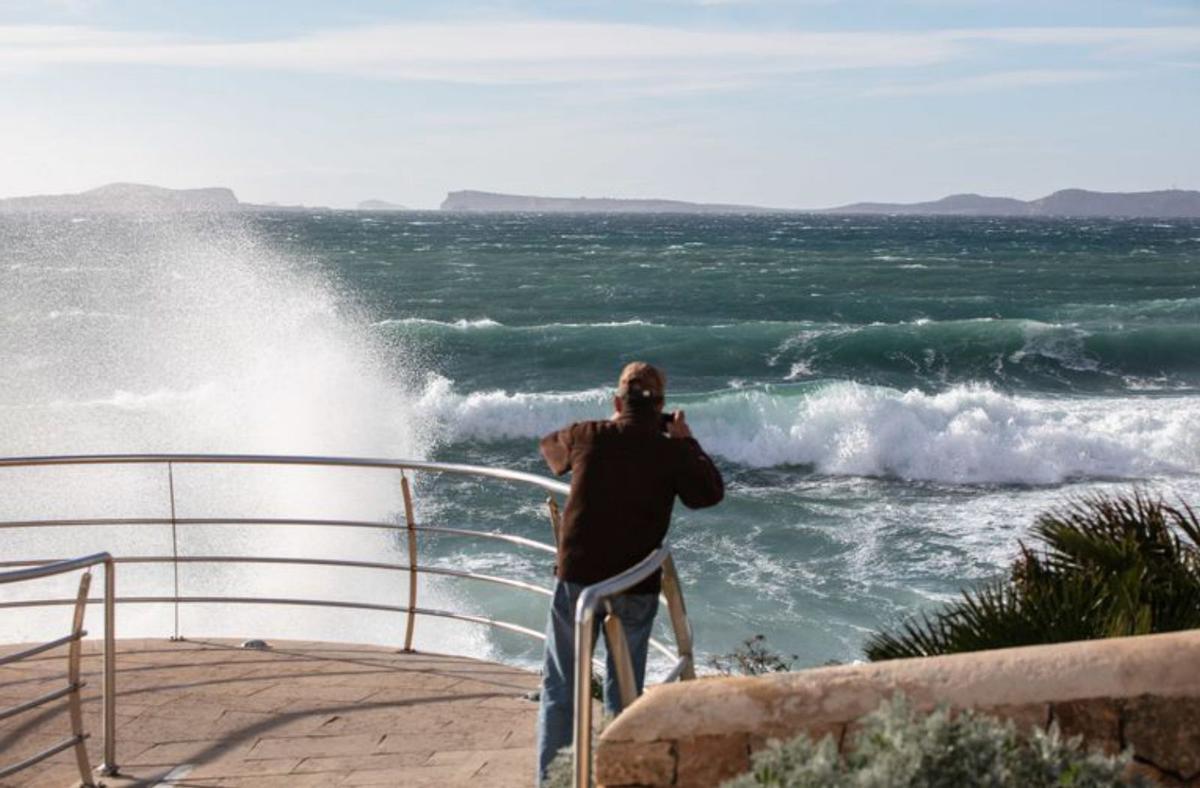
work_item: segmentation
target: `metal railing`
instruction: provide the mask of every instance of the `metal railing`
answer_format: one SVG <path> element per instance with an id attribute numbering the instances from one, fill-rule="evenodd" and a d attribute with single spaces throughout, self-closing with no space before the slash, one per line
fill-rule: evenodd
<path id="1" fill-rule="evenodd" d="M 668 604 L 676 637 L 679 656 L 664 682 L 695 678 L 692 648 L 692 635 L 669 548 L 664 544 L 634 566 L 615 576 L 587 587 L 581 592 L 577 602 L 574 633 L 575 663 L 573 761 L 575 786 L 588 786 L 591 782 L 591 739 L 592 719 L 591 688 L 596 612 L 612 597 L 637 585 L 659 570 L 663 571 L 662 584 L 666 600 L 677 599 L 677 604 Z M 629 705 L 637 697 L 632 660 L 620 620 L 609 605 L 604 621 L 606 640 L 616 668 L 622 707 Z"/>
<path id="2" fill-rule="evenodd" d="M 418 560 L 420 535 L 429 534 L 488 539 L 554 554 L 554 545 L 515 535 L 417 522 L 409 474 L 422 473 L 461 475 L 530 485 L 548 494 L 546 504 L 555 542 L 561 527 L 559 503 L 554 496 L 569 494 L 569 485 L 534 474 L 472 465 L 359 458 L 261 455 L 139 454 L 0 458 L 0 469 L 53 466 L 116 465 L 165 465 L 170 517 L 137 518 L 84 518 L 0 521 L 0 528 L 120 526 L 170 528 L 172 555 L 117 557 L 112 561 L 127 564 L 169 564 L 172 568 L 172 594 L 116 597 L 117 604 L 172 604 L 174 608 L 174 638 L 180 638 L 179 611 L 180 604 L 221 604 L 292 605 L 381 611 L 406 615 L 403 650 L 412 651 L 417 616 L 439 617 L 484 625 L 544 640 L 543 633 L 515 623 L 478 615 L 418 606 L 417 575 L 436 575 L 491 583 L 549 596 L 551 589 L 519 580 L 451 568 L 423 565 Z M 178 465 L 253 465 L 335 467 L 398 471 L 404 523 L 370 520 L 224 517 L 177 517 L 175 474 Z M 399 571 L 409 573 L 407 605 L 305 598 L 216 596 L 188 595 L 180 591 L 179 564 L 231 564 L 235 563 L 292 565 Z M 179 533 L 190 526 L 290 526 L 387 530 L 405 538 L 408 556 L 404 563 L 247 555 L 179 555 Z M 585 658 L 577 664 L 585 665 L 589 690 L 592 665 L 591 623 L 600 603 L 662 568 L 662 597 L 668 609 L 676 645 L 675 652 L 653 637 L 649 646 L 675 661 L 666 681 L 693 677 L 692 636 L 678 578 L 665 545 L 629 571 L 587 589 L 580 601 L 580 615 L 587 617 Z M 610 615 L 610 648 L 614 648 L 622 697 L 630 701 L 636 691 L 631 685 L 632 670 L 618 621 Z M 580 714 L 585 718 L 584 730 L 591 730 L 591 705 L 576 703 L 576 759 L 590 761 L 590 738 L 579 740 Z M 0 609 L 72 604 L 67 598 L 0 602 Z M 45 563 L 27 560 L 0 562 L 0 568 Z M 576 643 L 578 648 L 581 630 L 577 618 Z"/>
<path id="3" fill-rule="evenodd" d="M 102 698 L 103 703 L 104 759 L 96 771 L 104 775 L 116 775 L 115 689 L 115 574 L 113 557 L 107 553 L 98 553 L 89 556 L 0 573 L 0 585 L 45 578 L 83 569 L 78 589 L 73 601 L 74 607 L 71 630 L 68 635 L 12 653 L 0 656 L 0 666 L 15 663 L 68 644 L 67 685 L 43 694 L 31 700 L 0 710 L 0 721 L 67 697 L 72 736 L 31 755 L 16 764 L 0 765 L 0 780 L 37 764 L 73 746 L 82 786 L 95 786 L 85 740 L 91 737 L 84 729 L 80 692 L 86 684 L 81 678 L 81 641 L 87 634 L 83 624 L 91 582 L 91 567 L 102 563 L 105 569 L 103 677 Z"/>

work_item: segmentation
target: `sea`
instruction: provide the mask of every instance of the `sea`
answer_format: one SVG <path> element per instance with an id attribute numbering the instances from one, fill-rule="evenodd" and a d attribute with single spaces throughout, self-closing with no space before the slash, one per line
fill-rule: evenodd
<path id="1" fill-rule="evenodd" d="M 1004 575 L 1039 514 L 1096 493 L 1143 491 L 1200 507 L 1200 221 L 781 215 L 548 215 L 330 211 L 200 216 L 0 215 L 0 456 L 167 451 L 339 455 L 467 463 L 549 474 L 536 449 L 539 436 L 575 420 L 607 418 L 621 365 L 645 359 L 667 372 L 669 409 L 681 410 L 727 480 L 724 503 L 700 512 L 677 507 L 670 536 L 703 666 L 756 634 L 798 667 L 859 660 L 867 636 Z M 180 517 L 321 517 L 404 522 L 398 472 L 182 466 L 0 469 L 0 519 L 159 518 Z M 122 556 L 286 556 L 408 563 L 403 534 L 311 527 L 160 525 L 0 528 L 2 559 L 67 557 L 105 548 Z M 120 594 L 262 596 L 406 604 L 408 576 L 399 571 L 298 566 L 147 563 L 119 567 Z M 403 615 L 315 607 L 184 604 L 122 606 L 118 634 L 323 639 L 402 643 Z M 420 522 L 551 540 L 544 494 L 520 485 L 418 473 L 411 478 Z M 549 585 L 553 557 L 485 538 L 424 535 L 418 548 L 421 564 Z M 533 594 L 456 577 L 422 575 L 418 605 L 544 628 L 546 600 Z M 536 666 L 538 642 L 511 632 L 423 615 L 417 622 L 417 647 Z M 0 640 L 28 640 L 66 626 L 66 608 L 0 609 Z M 71 595 L 70 579 L 0 591 L 8 600 Z"/>

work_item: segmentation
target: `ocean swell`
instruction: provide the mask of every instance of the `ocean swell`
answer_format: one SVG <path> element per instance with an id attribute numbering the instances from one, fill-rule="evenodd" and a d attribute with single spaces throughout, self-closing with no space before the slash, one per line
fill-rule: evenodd
<path id="1" fill-rule="evenodd" d="M 789 369 L 788 380 L 816 376 L 840 377 L 894 385 L 907 379 L 921 385 L 988 381 L 1004 387 L 1030 390 L 1125 389 L 1127 377 L 1163 377 L 1177 385 L 1194 384 L 1200 377 L 1200 326 L 1188 324 L 1161 326 L 1060 323 L 986 318 L 956 321 L 917 320 L 909 323 L 803 329 L 779 344 L 769 362 Z"/>
<path id="2" fill-rule="evenodd" d="M 1200 324 L 1189 322 L 1162 323 L 981 318 L 965 320 L 917 319 L 905 322 L 864 324 L 803 321 L 726 321 L 709 324 L 663 324 L 636 318 L 609 322 L 554 322 L 517 326 L 485 317 L 438 320 L 412 317 L 380 321 L 374 326 L 404 341 L 427 344 L 436 356 L 452 359 L 486 355 L 497 359 L 500 371 L 522 370 L 525 377 L 544 378 L 547 369 L 577 368 L 579 356 L 657 356 L 675 359 L 674 371 L 695 378 L 731 375 L 779 381 L 800 381 L 829 378 L 849 380 L 901 389 L 918 387 L 927 391 L 970 382 L 987 382 L 1009 391 L 1122 392 L 1134 387 L 1130 382 L 1160 381 L 1159 389 L 1176 389 L 1200 387 Z M 467 369 L 450 369 L 445 371 L 460 380 L 473 374 Z M 512 385 L 502 374 L 498 385 Z"/>

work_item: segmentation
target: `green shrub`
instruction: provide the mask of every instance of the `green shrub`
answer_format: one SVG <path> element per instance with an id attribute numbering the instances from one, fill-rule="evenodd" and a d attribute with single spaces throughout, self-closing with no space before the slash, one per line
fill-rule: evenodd
<path id="1" fill-rule="evenodd" d="M 862 720 L 863 725 L 852 738 L 847 755 L 841 756 L 831 736 L 816 744 L 805 735 L 786 742 L 775 742 L 753 757 L 751 771 L 724 784 L 724 788 L 1010 788 L 1133 786 L 1151 785 L 1140 777 L 1122 778 L 1130 754 L 1113 757 L 1084 751 L 1078 738 L 1064 740 L 1053 726 L 1049 732 L 1036 729 L 1028 738 L 1019 735 L 1011 721 L 1002 721 L 969 711 L 952 714 L 943 708 L 925 716 L 918 713 L 899 695 Z"/>
<path id="2" fill-rule="evenodd" d="M 573 748 L 569 747 L 561 749 L 548 766 L 547 779 L 542 783 L 542 788 L 572 788 L 574 775 Z"/>
<path id="3" fill-rule="evenodd" d="M 541 788 L 572 788 L 574 776 L 573 746 L 568 746 L 561 749 L 555 756 L 548 768 L 547 778 L 543 783 Z M 605 714 L 593 729 L 592 744 L 593 756 L 596 750 L 599 736 L 614 718 Z M 594 783 L 594 760 L 591 769 Z"/>
<path id="4" fill-rule="evenodd" d="M 1032 533 L 1041 544 L 1034 550 L 1023 545 L 1007 579 L 964 593 L 961 599 L 938 612 L 904 621 L 895 632 L 877 632 L 864 647 L 868 659 L 879 660 L 1200 628 L 1200 522 L 1189 506 L 1172 507 L 1139 491 L 1125 496 L 1093 495 L 1037 517 Z"/>

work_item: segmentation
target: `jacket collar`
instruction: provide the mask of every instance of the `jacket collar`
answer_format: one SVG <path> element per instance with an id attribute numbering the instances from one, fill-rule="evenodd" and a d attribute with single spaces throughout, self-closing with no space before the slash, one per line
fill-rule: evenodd
<path id="1" fill-rule="evenodd" d="M 617 424 L 628 425 L 648 429 L 656 429 L 659 421 L 659 412 L 653 409 L 649 411 L 627 409 L 619 414 L 615 420 Z"/>

